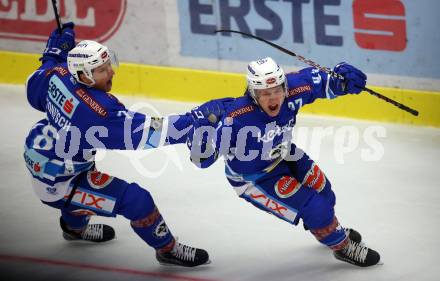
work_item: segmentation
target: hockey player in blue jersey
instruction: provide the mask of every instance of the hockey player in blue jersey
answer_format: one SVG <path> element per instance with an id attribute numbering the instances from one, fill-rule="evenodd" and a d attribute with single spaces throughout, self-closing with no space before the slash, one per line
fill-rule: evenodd
<path id="1" fill-rule="evenodd" d="M 134 183 L 130 183 L 96 170 L 94 158 L 97 149 L 145 149 L 187 141 L 187 130 L 192 127 L 193 118 L 191 114 L 171 115 L 164 118 L 155 118 L 136 112 L 129 111 L 110 93 L 114 71 L 112 65 L 112 54 L 107 47 L 93 41 L 81 41 L 75 47 L 75 35 L 72 22 L 64 25 L 62 30 L 56 30 L 51 34 L 41 60 L 42 64 L 28 79 L 26 84 L 27 98 L 32 107 L 44 113 L 45 117 L 34 125 L 26 139 L 24 157 L 26 165 L 32 177 L 32 185 L 35 192 L 43 203 L 61 211 L 60 224 L 65 239 L 99 242 L 115 239 L 115 232 L 110 226 L 102 224 L 90 224 L 89 220 L 92 215 L 113 217 L 117 215 L 122 215 L 131 221 L 131 227 L 139 237 L 156 250 L 156 258 L 161 263 L 193 267 L 208 263 L 210 258 L 205 250 L 192 247 L 177 242 L 169 229 L 149 192 Z"/>
<path id="2" fill-rule="evenodd" d="M 301 106 L 314 102 L 317 98 L 332 99 L 348 93 L 359 94 L 366 83 L 366 75 L 351 65 L 344 63 L 339 64 L 334 68 L 335 72 L 343 76 L 344 80 L 334 78 L 325 73 L 313 68 L 307 68 L 295 73 L 286 74 L 271 57 L 249 63 L 247 70 L 247 90 L 243 96 L 228 104 L 225 112 L 216 129 L 209 125 L 203 117 L 194 127 L 194 133 L 189 134 L 188 145 L 191 151 L 191 160 L 202 169 L 208 167 L 220 156 L 224 156 L 226 177 L 239 196 L 261 209 L 296 226 L 301 219 L 305 227 L 315 236 L 318 241 L 332 249 L 336 258 L 362 267 L 374 265 L 379 262 L 380 256 L 377 252 L 364 246 L 361 242 L 361 235 L 355 230 L 342 227 L 334 212 L 335 197 L 329 180 L 315 162 L 292 142 L 293 128 L 296 123 L 296 116 Z"/>

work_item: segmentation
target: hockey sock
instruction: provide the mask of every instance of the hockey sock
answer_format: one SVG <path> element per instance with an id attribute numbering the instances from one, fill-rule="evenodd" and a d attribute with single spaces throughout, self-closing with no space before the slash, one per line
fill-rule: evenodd
<path id="1" fill-rule="evenodd" d="M 87 227 L 88 224 L 90 219 L 90 216 L 86 215 L 80 215 L 82 216 L 74 215 L 72 214 L 67 211 L 62 210 L 62 217 L 68 229 L 76 232 L 80 232 Z"/>
<path id="2" fill-rule="evenodd" d="M 133 229 L 147 244 L 156 249 L 164 247 L 171 243 L 174 239 L 171 233 L 161 215 L 156 206 L 150 214 L 143 218 L 135 221 L 131 221 L 131 225 Z"/>
<path id="3" fill-rule="evenodd" d="M 339 250 L 345 247 L 349 241 L 347 234 L 343 227 L 339 223 L 336 217 L 333 217 L 333 220 L 331 224 L 325 227 L 311 230 L 312 233 L 316 238 L 319 242 L 329 247 L 333 250 Z"/>

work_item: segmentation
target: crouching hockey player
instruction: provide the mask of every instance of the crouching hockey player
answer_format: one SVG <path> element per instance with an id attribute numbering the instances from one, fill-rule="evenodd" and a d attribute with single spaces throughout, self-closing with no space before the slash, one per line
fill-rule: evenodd
<path id="1" fill-rule="evenodd" d="M 342 63 L 335 67 L 334 71 L 343 76 L 344 80 L 336 79 L 314 68 L 306 68 L 297 73 L 290 73 L 286 75 L 273 59 L 266 58 L 261 60 L 251 62 L 247 69 L 247 90 L 244 95 L 225 105 L 226 111 L 215 129 L 208 125 L 202 113 L 200 122 L 194 122 L 194 134 L 189 134 L 188 145 L 191 151 L 191 159 L 198 167 L 205 168 L 213 164 L 220 154 L 224 156 L 226 177 L 239 196 L 259 208 L 295 225 L 301 220 L 319 242 L 330 248 L 337 259 L 363 267 L 372 266 L 379 262 L 380 256 L 377 252 L 361 244 L 361 235 L 355 230 L 342 227 L 334 212 L 335 196 L 329 180 L 315 162 L 292 142 L 293 128 L 296 122 L 296 116 L 301 106 L 311 103 L 318 98 L 332 99 L 349 93 L 359 94 L 366 83 L 366 75 L 351 65 Z"/>
<path id="2" fill-rule="evenodd" d="M 45 117 L 34 125 L 26 139 L 24 156 L 27 167 L 32 177 L 32 185 L 35 192 L 44 204 L 61 210 L 60 224 L 64 239 L 97 242 L 109 241 L 115 238 L 115 233 L 112 227 L 102 224 L 89 224 L 90 215 L 114 217 L 119 214 L 130 220 L 133 231 L 150 246 L 156 250 L 156 258 L 161 263 L 191 267 L 209 263 L 208 253 L 204 250 L 185 245 L 176 241 L 149 192 L 135 183 L 129 183 L 124 180 L 96 171 L 94 157 L 97 149 L 146 149 L 174 143 L 183 143 L 187 140 L 186 131 L 192 126 L 193 118 L 190 113 L 183 115 L 172 115 L 165 118 L 153 118 L 140 113 L 127 110 L 114 96 L 108 93 L 112 87 L 112 79 L 115 73 L 112 67 L 112 54 L 107 47 L 93 41 L 82 41 L 75 46 L 75 36 L 73 23 L 64 24 L 62 30 L 55 30 L 51 35 L 41 59 L 42 63 L 41 67 L 29 77 L 26 86 L 28 100 L 32 107 L 45 113 Z"/>

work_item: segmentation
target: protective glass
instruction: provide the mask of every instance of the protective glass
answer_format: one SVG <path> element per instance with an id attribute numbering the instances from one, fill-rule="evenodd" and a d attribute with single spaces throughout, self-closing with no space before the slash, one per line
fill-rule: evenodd
<path id="1" fill-rule="evenodd" d="M 116 54 L 117 53 L 112 50 L 109 50 L 109 53 L 111 64 L 114 70 L 116 67 L 116 69 L 119 68 L 119 62 L 118 58 Z"/>

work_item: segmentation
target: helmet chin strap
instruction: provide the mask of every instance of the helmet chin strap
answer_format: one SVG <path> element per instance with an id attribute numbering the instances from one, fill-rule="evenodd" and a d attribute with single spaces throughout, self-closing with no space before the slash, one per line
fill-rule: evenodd
<path id="1" fill-rule="evenodd" d="M 255 89 L 250 89 L 248 86 L 247 90 L 249 93 L 254 103 L 261 109 L 262 109 L 260 104 L 258 103 L 257 96 L 257 92 L 256 94 Z"/>
<path id="2" fill-rule="evenodd" d="M 85 73 L 81 73 L 91 82 L 89 83 L 85 83 L 87 82 L 82 81 L 81 76 L 80 74 L 78 77 L 79 78 L 77 82 L 78 82 L 89 87 L 95 86 L 96 82 L 93 78 L 92 76 L 92 78 L 88 77 Z"/>
<path id="3" fill-rule="evenodd" d="M 97 83 L 93 82 L 89 84 L 86 83 L 82 81 L 77 81 L 80 83 L 89 87 L 92 87 Z"/>

